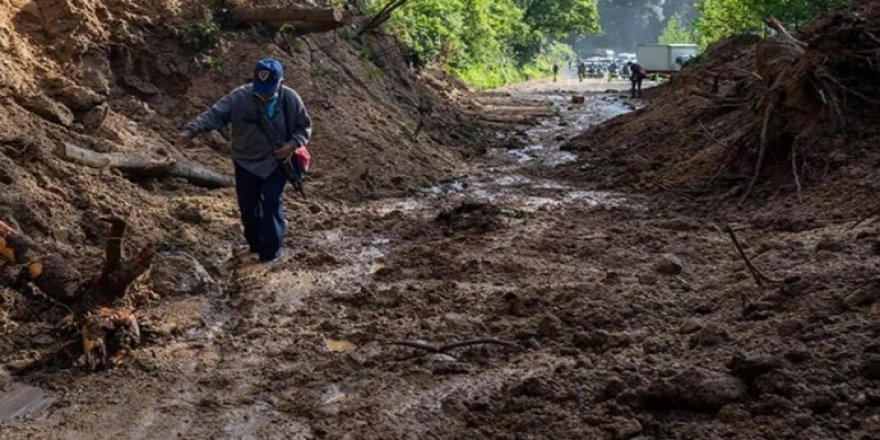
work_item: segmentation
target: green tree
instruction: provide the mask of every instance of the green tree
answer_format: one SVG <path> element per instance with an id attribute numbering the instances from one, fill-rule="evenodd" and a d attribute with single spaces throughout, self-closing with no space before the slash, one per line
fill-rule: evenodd
<path id="1" fill-rule="evenodd" d="M 699 15 L 695 25 L 697 41 L 701 49 L 718 40 L 727 36 L 740 33 L 760 32 L 763 28 L 760 16 L 753 7 L 752 0 L 702 0 L 695 5 Z"/>
<path id="2" fill-rule="evenodd" d="M 848 3 L 851 0 L 700 0 L 695 6 L 699 14 L 695 24 L 697 41 L 700 46 L 704 48 L 713 42 L 727 36 L 739 33 L 763 33 L 764 29 L 762 19 L 772 17 L 779 19 L 785 26 L 795 29 L 819 13 Z"/>
<path id="3" fill-rule="evenodd" d="M 549 68 L 547 56 L 561 50 L 555 42 L 558 37 L 573 32 L 595 32 L 598 28 L 595 0 L 419 0 L 410 2 L 395 11 L 387 26 L 423 60 L 446 68 L 469 84 L 479 87 L 493 87 L 539 74 Z M 375 13 L 386 4 L 388 0 L 366 0 L 367 11 Z"/>
<path id="4" fill-rule="evenodd" d="M 683 23 L 680 15 L 676 13 L 668 19 L 666 26 L 659 36 L 658 41 L 661 44 L 691 44 L 695 43 L 695 39 L 692 30 Z"/>
<path id="5" fill-rule="evenodd" d="M 599 16 L 596 0 L 516 0 L 517 5 L 524 10 L 523 17 L 524 21 L 534 30 L 552 38 L 560 39 L 570 34 L 590 34 L 599 32 Z"/>

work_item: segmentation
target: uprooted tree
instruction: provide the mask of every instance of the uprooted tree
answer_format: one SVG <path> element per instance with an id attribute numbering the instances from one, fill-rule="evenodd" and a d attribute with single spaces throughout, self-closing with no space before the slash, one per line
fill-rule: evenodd
<path id="1" fill-rule="evenodd" d="M 54 303 L 61 305 L 70 311 L 74 328 L 79 329 L 78 335 L 71 333 L 71 340 L 62 345 L 62 350 L 84 365 L 92 369 L 114 365 L 122 360 L 131 348 L 140 343 L 140 330 L 136 319 L 132 313 L 118 307 L 127 294 L 130 286 L 150 268 L 155 252 L 155 247 L 151 245 L 144 248 L 130 260 L 123 257 L 123 238 L 126 227 L 125 220 L 113 215 L 100 218 L 110 224 L 105 245 L 105 260 L 101 272 L 91 277 L 85 277 L 65 258 L 41 246 L 37 242 L 0 221 L 0 259 L 11 265 L 20 268 L 13 283 L 18 286 L 31 285 L 35 287 Z M 76 338 L 81 338 L 81 343 L 76 343 Z"/>
<path id="2" fill-rule="evenodd" d="M 727 149 L 726 157 L 720 165 L 719 170 L 750 168 L 750 179 L 740 201 L 750 196 L 760 178 L 772 166 L 789 168 L 798 189 L 809 165 L 811 148 L 822 148 L 817 139 L 827 139 L 846 132 L 847 126 L 872 115 L 880 104 L 880 90 L 875 80 L 880 76 L 880 24 L 866 19 L 864 15 L 839 12 L 822 14 L 800 31 L 800 40 L 788 32 L 779 21 L 771 18 L 765 22 L 777 33 L 759 42 L 756 53 L 755 72 L 741 80 L 732 96 L 716 96 L 716 101 L 736 100 L 739 105 L 750 106 L 755 117 L 741 127 L 738 135 Z"/>

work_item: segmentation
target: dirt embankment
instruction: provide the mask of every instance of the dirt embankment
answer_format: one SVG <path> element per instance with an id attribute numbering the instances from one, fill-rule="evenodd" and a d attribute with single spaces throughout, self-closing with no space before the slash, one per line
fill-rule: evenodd
<path id="1" fill-rule="evenodd" d="M 241 437 L 366 438 L 433 436 L 447 438 L 870 438 L 880 430 L 880 350 L 876 343 L 880 293 L 876 223 L 854 224 L 876 200 L 876 155 L 866 142 L 877 137 L 876 121 L 852 109 L 865 109 L 853 96 L 840 108 L 849 125 L 827 124 L 837 111 L 798 112 L 758 66 L 754 40 L 729 40 L 665 87 L 669 92 L 643 109 L 591 129 L 570 144 L 583 156 L 573 167 L 499 152 L 475 163 L 468 176 L 401 198 L 369 200 L 364 197 L 399 192 L 390 174 L 357 172 L 377 160 L 395 172 L 430 177 L 449 170 L 456 157 L 435 141 L 456 134 L 439 98 L 424 142 L 408 142 L 399 121 L 415 121 L 417 99 L 432 95 L 392 62 L 380 80 L 368 81 L 370 65 L 359 59 L 361 46 L 326 36 L 311 40 L 318 50 L 286 51 L 257 29 L 230 33 L 218 53 L 224 71 L 202 72 L 187 64 L 175 39 L 144 24 L 159 36 L 149 44 L 124 43 L 150 55 L 108 70 L 107 117 L 99 129 L 77 134 L 78 125 L 49 122 L 11 97 L 0 108 L 20 132 L 0 148 L 9 177 L 0 177 L 4 215 L 66 255 L 97 257 L 103 230 L 91 216 L 109 207 L 131 211 L 134 240 L 162 243 L 150 290 L 134 296 L 143 327 L 155 336 L 118 368 L 96 374 L 76 369 L 41 369 L 22 379 L 51 393 L 59 402 L 32 422 L 16 426 L 9 436 L 237 438 Z M 203 141 L 202 147 L 180 153 L 164 142 L 186 118 L 249 74 L 254 50 L 276 53 L 288 63 L 320 60 L 321 73 L 292 72 L 319 122 L 315 156 L 339 154 L 339 161 L 320 166 L 314 191 L 350 198 L 296 203 L 291 213 L 300 227 L 280 265 L 264 266 L 226 258 L 238 235 L 231 191 L 208 191 L 168 179 L 133 181 L 109 171 L 92 171 L 59 161 L 50 148 L 66 135 L 90 147 L 134 151 L 151 141 L 218 169 L 229 165 L 217 142 Z M 829 45 L 843 40 L 873 60 L 876 8 L 866 2 L 847 13 L 826 15 L 797 35 L 808 47 L 781 46 L 796 66 L 826 57 L 837 82 L 873 100 L 874 86 L 853 87 L 863 74 L 836 63 Z M 64 310 L 4 288 L 2 362 L 8 366 L 20 366 L 52 349 Z M 622 109 L 611 97 L 589 97 L 585 107 L 554 96 L 532 112 L 560 114 L 523 133 L 521 150 L 540 151 L 568 136 L 562 127 L 595 122 Z M 177 16 L 171 7 L 119 5 L 82 24 L 98 41 L 142 17 Z M 16 27 L 12 45 L 34 60 L 59 60 L 66 45 L 36 45 Z M 507 111 L 526 105 L 521 97 L 491 95 L 473 108 L 499 110 L 498 119 L 518 119 Z M 771 279 L 759 287 L 721 227 L 727 222 L 734 229 L 751 261 Z M 379 150 L 367 143 L 331 145 L 330 140 L 366 131 L 405 147 Z M 420 348 L 490 337 L 517 344 L 474 344 L 436 354 Z M 764 137 L 766 153 L 754 191 L 739 209 L 732 204 L 748 190 Z M 9 81 L 10 97 L 45 91 L 18 76 Z M 779 125 L 773 138 L 761 135 L 765 119 Z M 179 56 L 182 70 L 167 70 L 168 60 Z M 802 190 L 798 193 L 791 167 L 791 150 Z M 429 151 L 417 165 L 407 153 Z M 805 82 L 816 90 L 828 90 L 825 82 Z M 162 81 L 162 69 L 181 75 Z M 14 60 L 17 73 L 31 65 Z M 798 78 L 803 68 L 781 77 Z"/>
<path id="2" fill-rule="evenodd" d="M 391 38 L 374 35 L 352 40 L 345 30 L 292 39 L 267 26 L 214 29 L 202 25 L 211 14 L 201 2 L 133 1 L 4 0 L 0 6 L 0 219 L 66 258 L 86 274 L 97 273 L 106 228 L 97 217 L 112 212 L 128 219 L 130 248 L 135 249 L 150 243 L 158 245 L 157 265 L 167 268 L 173 279 L 155 282 L 153 300 L 180 291 L 173 277 L 225 277 L 229 254 L 240 242 L 234 195 L 232 189 L 208 190 L 178 178 L 133 177 L 110 169 L 93 169 L 60 158 L 57 149 L 64 141 L 101 153 L 124 153 L 188 160 L 225 174 L 232 171 L 225 134 L 202 135 L 191 147 L 179 149 L 171 142 L 183 124 L 235 87 L 249 80 L 255 60 L 271 55 L 286 65 L 285 82 L 301 94 L 314 120 L 315 134 L 310 148 L 314 159 L 308 201 L 289 198 L 292 219 L 321 212 L 326 200 L 361 200 L 409 192 L 455 172 L 464 158 L 478 153 L 483 146 L 483 129 L 458 115 L 449 96 L 465 99 L 469 91 L 435 73 L 430 87 L 408 68 L 398 44 Z M 58 333 L 45 324 L 63 318 L 64 308 L 2 286 L 4 343 L 0 348 L 5 366 L 21 366 L 38 355 L 20 350 L 42 336 L 42 352 Z M 220 41 L 209 49 L 197 50 L 183 42 L 186 33 Z M 3 266 L 2 285 L 11 285 L 18 268 Z"/>
<path id="3" fill-rule="evenodd" d="M 739 36 L 720 41 L 668 83 L 660 87 L 644 109 L 588 131 L 568 144 L 567 149 L 584 152 L 583 161 L 591 166 L 572 171 L 577 177 L 650 191 L 676 193 L 708 202 L 713 207 L 730 202 L 746 202 L 757 208 L 770 198 L 814 208 L 830 215 L 844 208 L 850 216 L 866 215 L 877 191 L 879 155 L 874 147 L 880 137 L 880 126 L 876 117 L 880 96 L 876 81 L 880 48 L 877 38 L 880 10 L 875 2 L 862 1 L 847 9 L 822 14 L 792 36 L 781 32 L 764 40 L 754 36 Z"/>

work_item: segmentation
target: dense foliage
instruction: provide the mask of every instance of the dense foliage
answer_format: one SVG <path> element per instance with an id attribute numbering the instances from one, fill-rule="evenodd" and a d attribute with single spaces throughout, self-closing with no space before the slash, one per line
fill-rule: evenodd
<path id="1" fill-rule="evenodd" d="M 546 74 L 553 62 L 562 63 L 575 56 L 570 49 L 558 43 L 558 39 L 572 33 L 598 32 L 598 15 L 594 0 L 419 0 L 410 2 L 395 12 L 387 26 L 423 61 L 444 65 L 467 83 L 480 87 L 492 87 L 534 76 Z M 367 0 L 367 10 L 374 12 L 382 8 L 387 0 Z"/>
<path id="2" fill-rule="evenodd" d="M 666 26 L 659 36 L 658 41 L 661 44 L 693 44 L 695 40 L 694 34 L 688 25 L 682 21 L 681 16 L 677 13 L 668 19 Z"/>
<path id="3" fill-rule="evenodd" d="M 700 15 L 695 23 L 697 40 L 701 47 L 705 47 L 718 39 L 738 33 L 764 33 L 762 18 L 775 17 L 789 28 L 796 28 L 820 12 L 845 4 L 849 0 L 699 0 L 695 6 Z"/>
<path id="4" fill-rule="evenodd" d="M 634 52 L 638 44 L 656 41 L 663 43 L 697 43 L 703 48 L 723 37 L 742 32 L 764 33 L 763 18 L 774 16 L 791 28 L 795 28 L 818 13 L 843 4 L 850 0 L 412 0 L 395 12 L 388 24 L 388 29 L 398 35 L 423 62 L 441 64 L 468 83 L 480 87 L 492 87 L 523 79 L 547 74 L 554 63 L 565 64 L 571 59 L 587 57 L 597 49 L 611 49 L 621 52 Z M 368 12 L 379 11 L 389 0 L 365 0 Z"/>

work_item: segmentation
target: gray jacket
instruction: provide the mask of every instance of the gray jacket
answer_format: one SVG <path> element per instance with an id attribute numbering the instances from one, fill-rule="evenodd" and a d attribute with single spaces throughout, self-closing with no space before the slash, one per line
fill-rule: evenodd
<path id="1" fill-rule="evenodd" d="M 186 126 L 185 131 L 193 136 L 199 133 L 221 129 L 230 123 L 232 127 L 232 135 L 231 142 L 234 161 L 246 170 L 263 179 L 268 178 L 280 163 L 272 153 L 281 144 L 307 145 L 311 135 L 311 120 L 299 95 L 292 88 L 282 87 L 272 121 L 267 119 L 264 108 L 265 104 L 253 95 L 252 84 L 246 84 L 235 89 L 193 120 Z M 268 137 L 260 127 L 261 118 L 268 132 Z M 284 134 L 289 126 L 289 133 Z"/>

